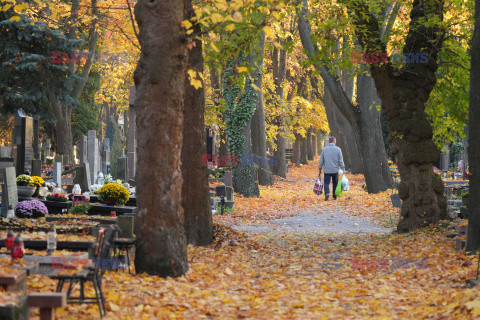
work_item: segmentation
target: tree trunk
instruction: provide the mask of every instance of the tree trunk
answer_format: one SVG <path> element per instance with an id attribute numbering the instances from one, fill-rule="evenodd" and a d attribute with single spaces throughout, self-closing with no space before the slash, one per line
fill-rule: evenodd
<path id="1" fill-rule="evenodd" d="M 471 49 L 470 92 L 469 120 L 468 129 L 468 148 L 469 168 L 472 175 L 470 179 L 469 184 L 468 224 L 466 251 L 475 251 L 480 249 L 480 138 L 480 126 L 478 125 L 480 122 L 480 0 L 475 0 L 475 26 Z"/>
<path id="2" fill-rule="evenodd" d="M 364 165 L 364 175 L 367 187 L 368 193 L 376 193 L 384 191 L 392 187 L 393 183 L 390 170 L 381 128 L 380 117 L 380 112 L 376 107 L 380 102 L 375 89 L 375 84 L 373 80 L 369 75 L 362 74 L 357 77 L 357 97 L 359 105 L 359 109 L 357 113 L 360 132 L 358 145 L 361 153 Z"/>
<path id="3" fill-rule="evenodd" d="M 295 140 L 293 144 L 293 149 L 292 162 L 296 167 L 300 167 L 301 147 L 301 140 L 302 138 L 300 134 L 299 133 L 295 133 Z"/>
<path id="4" fill-rule="evenodd" d="M 220 86 L 220 79 L 215 70 L 212 66 L 210 69 L 210 75 L 211 85 L 214 92 L 214 102 L 217 106 L 222 96 Z M 220 143 L 218 156 L 220 160 L 223 156 L 228 156 L 228 149 L 226 141 L 226 132 L 224 128 L 219 128 L 219 132 Z M 220 116 L 224 124 L 226 120 L 224 111 L 223 111 Z"/>
<path id="5" fill-rule="evenodd" d="M 433 134 L 431 126 L 425 114 L 425 104 L 436 83 L 437 58 L 442 46 L 444 33 L 439 25 L 427 25 L 423 22 L 428 19 L 443 20 L 443 1 L 429 1 L 427 6 L 424 1 L 414 0 L 412 6 L 409 29 L 405 42 L 404 50 L 410 52 L 425 52 L 429 54 L 427 63 L 408 63 L 400 69 L 395 69 L 390 63 L 370 65 L 371 71 L 389 127 L 389 136 L 391 143 L 391 151 L 398 161 L 398 167 L 401 178 L 399 186 L 399 196 L 403 201 L 401 209 L 402 218 L 397 227 L 397 232 L 406 232 L 424 227 L 447 217 L 447 207 L 446 198 L 443 193 L 444 187 L 440 177 L 435 175 L 433 171 L 433 164 L 438 158 L 438 150 L 432 139 Z M 368 53 L 375 51 L 386 52 L 386 48 L 379 36 L 378 23 L 364 3 L 356 0 L 351 3 L 350 9 L 354 15 L 357 34 L 359 40 Z"/>
<path id="6" fill-rule="evenodd" d="M 136 231 L 137 238 L 135 260 L 135 266 L 137 273 L 145 272 L 151 275 L 168 276 L 182 276 L 188 269 L 186 242 L 183 220 L 181 155 L 182 145 L 187 54 L 185 34 L 180 22 L 184 20 L 184 1 L 161 1 L 139 0 L 135 6 L 135 14 L 139 28 L 139 42 L 143 50 L 134 75 L 137 96 L 136 101 L 138 132 L 138 156 L 136 170 L 136 181 L 138 208 Z"/>
<path id="7" fill-rule="evenodd" d="M 358 149 L 353 136 L 353 129 L 348 121 L 340 112 L 334 102 L 329 91 L 325 88 L 324 99 L 324 104 L 326 111 L 327 119 L 330 127 L 331 133 L 336 139 L 336 144 L 342 151 L 346 168 L 349 171 L 354 174 L 363 173 L 363 166 Z"/>
<path id="8" fill-rule="evenodd" d="M 205 99 L 204 86 L 196 90 L 190 83 L 188 76 L 186 78 L 183 136 L 183 143 L 181 156 L 183 184 L 182 193 L 182 205 L 184 212 L 184 219 L 185 233 L 188 243 L 198 246 L 204 246 L 210 244 L 213 240 L 213 225 L 210 201 L 207 167 L 201 165 L 201 155 L 205 153 L 205 127 L 204 123 L 205 103 Z M 201 40 L 195 39 L 193 48 L 188 53 L 188 70 L 192 69 L 203 75 L 203 65 L 202 44 Z M 194 16 L 193 6 L 191 0 L 185 0 L 186 10 L 185 19 L 189 19 Z M 195 23 L 194 28 L 195 33 L 201 33 L 199 25 Z"/>
<path id="9" fill-rule="evenodd" d="M 57 143 L 57 152 L 58 154 L 66 156 L 68 160 L 64 162 L 70 164 L 74 163 L 73 150 L 73 139 L 71 121 L 71 111 L 72 111 L 70 106 L 64 106 L 61 104 L 63 107 L 60 111 L 61 115 L 57 117 L 56 129 Z"/>
<path id="10" fill-rule="evenodd" d="M 310 127 L 307 131 L 306 138 L 306 149 L 307 159 L 310 161 L 314 160 L 314 156 L 313 143 L 313 137 L 312 133 L 313 129 L 311 128 Z"/>
<path id="11" fill-rule="evenodd" d="M 320 155 L 322 150 L 324 146 L 324 141 L 327 135 L 326 133 L 320 130 L 317 130 L 317 135 L 316 133 L 317 139 L 317 155 Z"/>
<path id="12" fill-rule="evenodd" d="M 260 158 L 258 172 L 258 183 L 261 185 L 273 185 L 273 179 L 270 167 L 267 160 L 266 141 L 265 115 L 264 108 L 264 104 L 262 87 L 263 73 L 263 60 L 265 36 L 262 32 L 262 35 L 258 45 L 259 57 L 256 62 L 257 66 L 254 75 L 254 83 L 260 90 L 256 92 L 257 97 L 255 113 L 252 118 L 251 129 L 252 153 Z"/>
<path id="13" fill-rule="evenodd" d="M 286 142 L 285 129 L 286 125 L 283 115 L 281 115 L 276 117 L 275 122 L 279 129 L 275 141 L 277 148 L 274 153 L 278 165 L 273 167 L 272 173 L 281 177 L 286 178 L 287 167 L 285 155 Z M 273 55 L 272 60 L 274 81 L 276 89 L 276 93 L 279 104 L 275 107 L 279 108 L 283 108 L 284 93 L 283 90 L 283 83 L 285 79 L 286 71 L 286 50 L 279 50 L 275 47 L 273 50 Z"/>
<path id="14" fill-rule="evenodd" d="M 312 135 L 312 139 L 311 143 L 313 151 L 313 157 L 317 155 L 317 136 L 314 132 L 313 130 Z"/>
<path id="15" fill-rule="evenodd" d="M 303 136 L 300 140 L 300 163 L 303 164 L 308 164 L 307 157 L 307 139 L 304 137 Z"/>
<path id="16" fill-rule="evenodd" d="M 258 185 L 256 182 L 256 175 L 254 165 L 252 162 L 252 158 L 251 135 L 250 136 L 251 129 L 251 125 L 252 119 L 250 119 L 244 129 L 244 150 L 242 159 L 240 164 L 234 168 L 233 182 L 233 186 L 236 192 L 241 194 L 246 197 L 258 197 L 260 193 L 259 190 Z"/>

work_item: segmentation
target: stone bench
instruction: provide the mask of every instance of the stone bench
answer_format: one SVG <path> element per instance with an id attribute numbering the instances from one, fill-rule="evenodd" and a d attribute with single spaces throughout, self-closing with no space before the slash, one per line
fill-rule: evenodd
<path id="1" fill-rule="evenodd" d="M 66 293 L 31 293 L 27 295 L 27 303 L 30 308 L 36 307 L 40 308 L 40 320 L 51 320 L 55 319 L 55 309 L 61 307 L 65 307 L 67 304 Z"/>

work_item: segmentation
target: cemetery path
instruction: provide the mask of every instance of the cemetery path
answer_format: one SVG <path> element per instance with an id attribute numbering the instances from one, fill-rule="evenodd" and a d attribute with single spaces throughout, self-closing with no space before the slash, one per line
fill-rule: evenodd
<path id="1" fill-rule="evenodd" d="M 231 225 L 236 231 L 253 232 L 299 232 L 307 233 L 311 232 L 319 234 L 354 233 L 388 233 L 392 232 L 393 228 L 383 228 L 376 223 L 370 221 L 363 217 L 356 216 L 349 213 L 328 209 L 330 210 L 300 212 L 292 217 L 271 220 L 261 223 L 253 223 L 241 222 Z"/>

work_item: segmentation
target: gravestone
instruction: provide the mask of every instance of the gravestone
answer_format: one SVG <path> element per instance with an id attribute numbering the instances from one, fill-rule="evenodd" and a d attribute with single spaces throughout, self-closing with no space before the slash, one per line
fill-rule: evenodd
<path id="1" fill-rule="evenodd" d="M 126 157 L 121 157 L 117 159 L 117 179 L 119 179 L 123 181 L 128 181 L 128 172 L 127 167 L 128 161 Z"/>
<path id="2" fill-rule="evenodd" d="M 32 176 L 37 176 L 41 177 L 42 169 L 42 161 L 38 159 L 34 159 L 33 161 L 32 159 Z"/>
<path id="3" fill-rule="evenodd" d="M 90 173 L 89 164 L 90 163 L 86 162 L 76 168 L 76 174 L 74 179 L 73 184 L 79 184 L 80 187 L 82 192 L 88 192 L 90 189 L 91 184 Z"/>
<path id="4" fill-rule="evenodd" d="M 4 158 L 0 157 L 0 169 L 8 167 L 14 167 L 14 163 L 13 158 Z M 0 175 L 0 182 L 2 181 Z"/>
<path id="5" fill-rule="evenodd" d="M 117 160 L 121 155 L 123 147 L 122 139 L 119 127 L 114 118 L 110 117 L 107 128 L 106 136 L 109 140 L 110 146 L 110 166 L 111 174 L 115 177 L 118 171 L 117 168 Z"/>
<path id="6" fill-rule="evenodd" d="M 15 159 L 16 171 L 19 175 L 25 173 L 26 170 L 31 171 L 31 162 L 33 159 L 33 118 L 29 117 L 24 114 L 22 110 L 18 110 L 15 115 L 14 124 L 14 135 L 13 133 L 14 140 L 13 147 L 14 145 L 13 155 Z"/>
<path id="7" fill-rule="evenodd" d="M 2 146 L 4 147 L 0 147 L 0 158 L 10 158 L 11 156 L 11 151 L 12 151 L 10 146 Z"/>
<path id="8" fill-rule="evenodd" d="M 128 176 L 129 180 L 135 180 L 136 148 L 136 123 L 135 100 L 135 95 L 136 91 L 133 85 L 130 89 L 129 103 L 128 118 L 128 130 L 127 147 L 128 153 L 127 151 L 128 165 Z"/>
<path id="9" fill-rule="evenodd" d="M 96 179 L 98 171 L 98 140 L 96 137 L 96 131 L 94 130 L 89 130 L 88 133 L 88 161 L 90 168 L 90 180 L 92 181 L 96 181 Z"/>
<path id="10" fill-rule="evenodd" d="M 105 138 L 102 153 L 102 171 L 104 175 L 107 175 L 109 173 L 110 163 L 110 140 L 109 138 Z"/>
<path id="11" fill-rule="evenodd" d="M 77 140 L 77 145 L 76 143 L 77 149 L 77 159 L 79 160 L 79 164 L 82 165 L 84 163 L 88 162 L 87 152 L 88 148 L 88 143 L 87 136 L 83 135 Z"/>
<path id="12" fill-rule="evenodd" d="M 232 187 L 233 185 L 233 175 L 232 171 L 228 171 L 224 173 L 223 181 L 226 187 Z"/>
<path id="13" fill-rule="evenodd" d="M 54 162 L 53 169 L 53 182 L 58 186 L 61 188 L 62 184 L 62 163 L 60 162 Z"/>
<path id="14" fill-rule="evenodd" d="M 60 165 L 64 165 L 64 156 L 62 155 L 56 155 L 54 159 L 54 163 L 59 162 L 62 164 Z"/>
<path id="15" fill-rule="evenodd" d="M 34 159 L 40 159 L 40 155 L 39 142 L 40 144 L 39 137 L 39 120 L 37 115 L 34 120 L 33 118 L 33 153 Z"/>
<path id="16" fill-rule="evenodd" d="M 14 167 L 0 168 L 0 174 L 2 178 L 3 183 L 2 184 L 2 197 L 1 216 L 4 217 L 12 218 L 8 213 L 9 209 L 13 210 L 16 205 L 18 201 L 17 187 L 16 182 L 16 171 Z"/>

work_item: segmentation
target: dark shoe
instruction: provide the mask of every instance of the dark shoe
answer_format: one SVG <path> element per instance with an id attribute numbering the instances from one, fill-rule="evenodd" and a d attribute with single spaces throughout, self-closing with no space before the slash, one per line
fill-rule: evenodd
<path id="1" fill-rule="evenodd" d="M 337 196 L 333 196 L 333 200 L 337 200 Z"/>
<path id="2" fill-rule="evenodd" d="M 325 195 L 325 201 L 329 201 L 329 195 L 327 195 L 329 194 Z"/>

